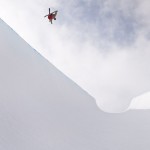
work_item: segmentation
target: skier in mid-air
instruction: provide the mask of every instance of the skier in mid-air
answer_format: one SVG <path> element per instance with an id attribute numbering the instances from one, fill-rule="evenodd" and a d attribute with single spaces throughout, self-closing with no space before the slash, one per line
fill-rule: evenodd
<path id="1" fill-rule="evenodd" d="M 49 10 L 49 14 L 44 16 L 44 17 L 48 17 L 49 21 L 49 23 L 50 21 L 52 25 L 52 21 L 53 19 L 56 20 L 56 16 L 58 11 L 53 11 L 55 12 L 50 13 L 50 7 Z"/>

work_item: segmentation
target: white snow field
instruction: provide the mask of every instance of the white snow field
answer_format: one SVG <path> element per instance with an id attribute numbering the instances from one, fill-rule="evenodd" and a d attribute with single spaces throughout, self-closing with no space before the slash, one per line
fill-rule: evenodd
<path id="1" fill-rule="evenodd" d="M 112 115 L 100 111 L 96 104 L 94 99 L 52 65 L 33 49 L 22 39 L 7 25 L 0 19 L 0 150 L 145 150 L 150 148 L 150 121 L 149 119 L 150 111 L 129 111 L 125 113 Z"/>

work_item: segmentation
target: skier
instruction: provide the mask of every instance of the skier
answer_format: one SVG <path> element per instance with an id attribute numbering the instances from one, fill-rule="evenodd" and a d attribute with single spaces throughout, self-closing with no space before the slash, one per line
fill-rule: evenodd
<path id="1" fill-rule="evenodd" d="M 49 14 L 44 16 L 45 17 L 49 16 L 48 17 L 50 23 L 51 22 L 52 25 L 52 21 L 53 19 L 56 20 L 56 16 L 58 11 L 53 11 L 55 12 L 50 13 L 50 7 L 49 10 Z"/>

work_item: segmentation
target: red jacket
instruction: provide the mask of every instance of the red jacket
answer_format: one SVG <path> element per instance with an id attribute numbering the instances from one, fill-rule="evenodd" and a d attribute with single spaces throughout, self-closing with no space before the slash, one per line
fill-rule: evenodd
<path id="1" fill-rule="evenodd" d="M 49 14 L 48 17 L 49 21 L 50 20 L 54 19 L 55 15 L 53 14 Z"/>

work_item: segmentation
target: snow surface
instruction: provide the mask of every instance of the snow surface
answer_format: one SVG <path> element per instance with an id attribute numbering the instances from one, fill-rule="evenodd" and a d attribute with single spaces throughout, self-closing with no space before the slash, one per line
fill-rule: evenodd
<path id="1" fill-rule="evenodd" d="M 73 82 L 64 75 L 52 65 L 33 49 L 22 39 L 8 26 L 4 22 L 0 20 L 0 150 L 77 150 L 134 150 L 150 149 L 150 144 L 149 140 L 150 136 L 150 123 L 149 119 L 150 111 L 129 111 L 125 113 L 113 115 L 101 112 L 96 105 L 94 99 Z"/>

